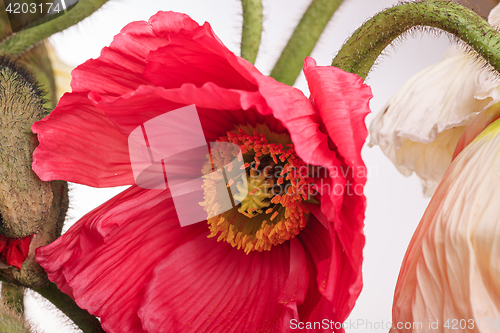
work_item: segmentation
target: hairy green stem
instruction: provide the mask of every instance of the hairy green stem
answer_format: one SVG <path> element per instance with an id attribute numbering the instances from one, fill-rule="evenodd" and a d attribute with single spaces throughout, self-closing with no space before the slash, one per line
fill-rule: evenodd
<path id="1" fill-rule="evenodd" d="M 254 64 L 257 56 L 261 39 L 262 27 L 263 20 L 262 15 L 262 4 L 261 0 L 241 0 L 243 12 L 243 21 L 241 43 L 241 57 Z"/>
<path id="2" fill-rule="evenodd" d="M 392 41 L 410 29 L 420 26 L 438 28 L 445 31 L 462 40 L 487 61 L 495 70 L 500 71 L 500 34 L 477 14 L 463 6 L 449 1 L 435 0 L 429 0 L 397 5 L 376 15 L 360 27 L 343 46 L 332 62 L 332 66 L 338 67 L 348 72 L 354 73 L 365 79 L 377 58 Z"/>
<path id="3" fill-rule="evenodd" d="M 39 22 L 35 22 L 36 26 L 10 35 L 0 46 L 0 54 L 5 54 L 16 55 L 25 51 L 34 45 L 56 33 L 76 24 L 92 14 L 104 4 L 108 0 L 80 0 L 73 8 L 69 9 L 67 13 L 63 14 L 58 17 L 48 21 L 42 24 Z"/>
<path id="4" fill-rule="evenodd" d="M 38 289 L 33 290 L 38 293 L 52 303 L 65 314 L 85 333 L 105 333 L 96 317 L 90 315 L 87 311 L 80 308 L 77 305 L 69 296 L 60 291 L 54 283 L 51 283 L 46 286 Z"/>
<path id="5" fill-rule="evenodd" d="M 14 309 L 6 303 L 4 299 L 0 299 L 0 332 L 5 333 L 29 333 L 33 332 L 29 324 L 24 320 L 23 315 Z"/>
<path id="6" fill-rule="evenodd" d="M 276 63 L 270 75 L 278 81 L 289 85 L 293 85 L 303 66 L 305 57 L 309 56 L 326 26 L 336 10 L 342 2 L 342 0 L 313 0 L 304 14 L 283 51 L 280 57 Z"/>
<path id="7" fill-rule="evenodd" d="M 20 286 L 14 285 L 7 282 L 2 282 L 1 291 L 1 297 L 4 303 L 11 308 L 21 315 L 23 315 L 24 311 L 24 288 Z"/>

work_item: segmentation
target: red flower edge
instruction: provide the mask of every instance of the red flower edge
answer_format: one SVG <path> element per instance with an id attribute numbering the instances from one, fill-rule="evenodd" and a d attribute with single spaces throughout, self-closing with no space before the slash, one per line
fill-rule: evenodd
<path id="1" fill-rule="evenodd" d="M 13 266 L 19 270 L 22 268 L 22 264 L 26 259 L 29 253 L 29 248 L 33 235 L 31 235 L 21 238 L 10 238 L 0 234 L 0 260 L 4 262 L 8 266 Z"/>

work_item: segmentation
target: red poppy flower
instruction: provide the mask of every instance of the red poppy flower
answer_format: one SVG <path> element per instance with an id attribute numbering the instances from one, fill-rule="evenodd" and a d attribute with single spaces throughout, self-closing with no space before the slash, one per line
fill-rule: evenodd
<path id="1" fill-rule="evenodd" d="M 10 238 L 0 234 L 0 266 L 13 266 L 19 270 L 21 269 L 23 263 L 26 259 L 29 253 L 29 247 L 32 239 L 32 235 L 27 236 L 22 238 Z"/>
<path id="2" fill-rule="evenodd" d="M 127 139 L 132 131 L 150 119 L 185 106 L 195 104 L 207 142 L 228 141 L 240 145 L 255 168 L 280 165 L 285 168 L 310 165 L 319 166 L 328 171 L 322 174 L 315 168 L 294 178 L 297 182 L 314 183 L 318 192 L 311 204 L 297 192 L 281 196 L 273 194 L 210 219 L 206 222 L 180 227 L 170 190 L 150 190 L 133 186 L 85 216 L 53 244 L 38 249 L 36 258 L 59 288 L 75 299 L 79 306 L 100 317 L 103 328 L 108 332 L 287 332 L 301 323 L 328 320 L 341 323 L 351 311 L 362 287 L 361 271 L 365 198 L 361 191 L 367 176 L 359 153 L 367 134 L 364 122 L 372 92 L 357 76 L 332 67 L 318 67 L 311 58 L 306 59 L 304 70 L 311 92 L 310 100 L 300 91 L 263 75 L 251 64 L 230 52 L 215 35 L 208 23 L 200 26 L 186 15 L 161 11 L 146 22 L 134 22 L 126 26 L 97 59 L 88 61 L 73 71 L 72 93 L 65 95 L 50 116 L 32 125 L 40 143 L 34 155 L 33 168 L 43 181 L 60 179 L 98 187 L 134 184 Z M 290 181 L 288 174 L 263 181 L 278 184 Z M 315 326 L 315 332 L 332 330 Z"/>

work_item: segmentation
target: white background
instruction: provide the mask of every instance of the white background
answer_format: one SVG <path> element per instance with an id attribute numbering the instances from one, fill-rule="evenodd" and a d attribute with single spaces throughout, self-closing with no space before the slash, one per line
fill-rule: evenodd
<path id="1" fill-rule="evenodd" d="M 390 321 L 393 294 L 401 262 L 412 234 L 429 201 L 423 197 L 419 181 L 415 176 L 404 178 L 377 147 L 371 148 L 364 147 L 363 156 L 370 173 L 365 191 L 368 199 L 366 218 L 366 246 L 364 250 L 364 289 L 349 319 L 353 321 L 362 320 L 377 323 Z M 112 0 L 95 14 L 78 25 L 51 38 L 59 56 L 66 63 L 75 66 L 90 58 L 97 58 L 102 47 L 107 46 L 124 25 L 132 21 L 145 20 L 160 10 L 172 10 L 186 13 L 201 24 L 205 21 L 210 22 L 215 32 L 230 50 L 239 55 L 239 45 L 241 34 L 241 3 L 237 0 L 218 0 L 214 1 L 192 0 L 147 0 Z M 408 78 L 419 70 L 440 60 L 449 43 L 448 38 L 443 36 L 417 34 L 416 38 L 407 37 L 394 48 L 390 47 L 369 76 L 366 82 L 371 85 L 374 96 L 370 104 L 373 114 L 367 117 L 367 125 L 386 102 Z M 265 75 L 269 73 L 297 23 L 309 4 L 309 0 L 264 0 L 264 31 L 256 65 Z M 332 58 L 352 32 L 371 16 L 397 2 L 393 0 L 346 0 L 337 11 L 312 54 L 320 65 L 329 65 Z M 39 327 L 40 332 L 55 333 L 77 332 L 57 310 L 30 293 L 26 301 L 26 310 L 28 318 Z M 65 230 L 79 218 L 123 189 L 94 189 L 78 185 L 72 185 L 70 210 Z M 367 329 L 362 325 L 356 329 L 351 329 L 346 332 L 387 332 L 386 329 Z M 302 75 L 295 85 L 309 95 L 305 81 Z M 40 301 L 43 305 L 44 310 L 40 310 Z"/>

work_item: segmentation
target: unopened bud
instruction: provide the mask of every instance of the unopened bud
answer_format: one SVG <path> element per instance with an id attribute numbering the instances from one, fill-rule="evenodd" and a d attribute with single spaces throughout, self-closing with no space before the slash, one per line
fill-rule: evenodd
<path id="1" fill-rule="evenodd" d="M 52 192 L 49 183 L 41 181 L 31 169 L 32 154 L 37 144 L 36 136 L 31 132 L 31 125 L 45 116 L 42 93 L 33 79 L 25 70 L 6 59 L 0 59 L 0 198 L 0 233 L 10 238 L 21 238 L 38 232 L 43 224 L 48 218 L 52 201 Z"/>
<path id="2" fill-rule="evenodd" d="M 20 238 L 33 235 L 27 257 L 20 269 L 10 266 L 6 268 L 0 269 L 0 280 L 27 287 L 37 288 L 49 282 L 42 267 L 38 265 L 34 257 L 34 252 L 37 247 L 46 245 L 53 241 L 60 235 L 68 206 L 68 192 L 67 183 L 62 181 L 42 182 L 31 169 L 32 159 L 32 154 L 38 143 L 36 136 L 31 131 L 31 127 L 34 122 L 43 118 L 46 114 L 44 107 L 43 93 L 29 73 L 23 68 L 9 60 L 0 58 L 0 234 L 10 238 Z"/>

